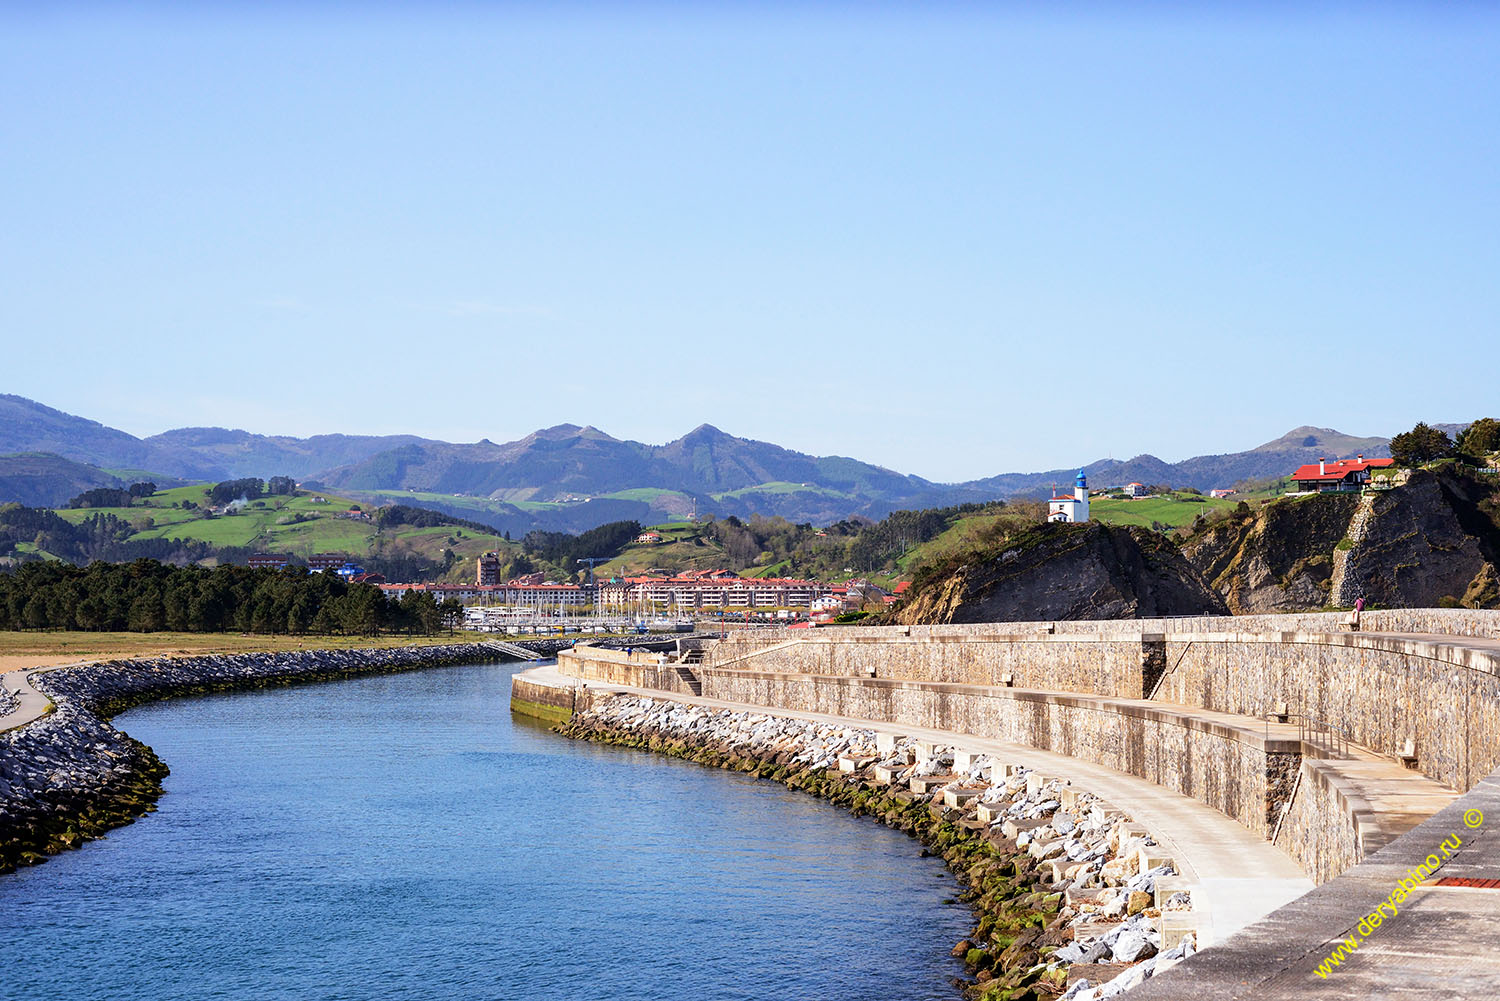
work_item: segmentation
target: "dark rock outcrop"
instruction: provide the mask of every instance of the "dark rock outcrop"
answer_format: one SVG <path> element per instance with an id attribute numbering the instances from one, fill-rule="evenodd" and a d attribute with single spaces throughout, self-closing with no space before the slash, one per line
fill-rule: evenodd
<path id="1" fill-rule="evenodd" d="M 1414 471 L 1403 486 L 1373 495 L 1337 494 L 1283 499 L 1202 527 L 1182 542 L 1182 553 L 1216 589 L 1234 614 L 1310 611 L 1330 606 L 1347 608 L 1358 596 L 1374 607 L 1430 607 L 1451 604 L 1479 609 L 1500 606 L 1500 480 L 1458 467 Z"/>
<path id="2" fill-rule="evenodd" d="M 1138 618 L 1171 615 L 1226 614 L 1225 604 L 1165 536 L 1144 529 L 1093 524 L 1047 524 L 946 572 L 920 576 L 903 603 L 887 619 L 898 624 L 932 624 L 1037 620 Z"/>
<path id="3" fill-rule="evenodd" d="M 1361 596 L 1376 607 L 1423 607 L 1462 603 L 1475 607 L 1496 607 L 1496 566 L 1500 559 L 1500 484 L 1495 478 L 1452 468 L 1415 472 L 1405 486 L 1373 497 L 1369 520 L 1361 541 L 1349 552 L 1344 592 Z"/>
<path id="4" fill-rule="evenodd" d="M 1283 500 L 1252 511 L 1248 509 L 1194 533 L 1182 544 L 1182 552 L 1219 593 L 1233 614 L 1315 610 L 1328 605 L 1335 549 L 1346 534 L 1360 498 L 1353 494 L 1329 494 L 1320 496 Z"/>

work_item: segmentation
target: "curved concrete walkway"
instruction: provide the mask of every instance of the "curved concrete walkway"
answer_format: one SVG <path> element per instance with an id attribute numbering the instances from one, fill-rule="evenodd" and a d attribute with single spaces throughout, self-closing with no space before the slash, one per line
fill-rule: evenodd
<path id="1" fill-rule="evenodd" d="M 0 686 L 17 697 L 18 705 L 14 712 L 0 716 L 0 732 L 22 727 L 51 711 L 53 704 L 49 698 L 34 688 L 30 680 L 31 676 L 45 672 L 83 665 L 94 662 L 85 660 L 63 664 L 17 670 L 0 675 Z"/>
<path id="2" fill-rule="evenodd" d="M 1172 856 L 1181 874 L 1198 886 L 1194 899 L 1201 947 L 1216 943 L 1312 889 L 1313 885 L 1289 856 L 1207 805 L 1142 779 L 1099 765 L 1013 743 L 955 732 L 719 700 L 647 689 L 590 682 L 588 688 L 703 706 L 862 728 L 927 740 L 989 755 L 1059 777 L 1110 802 L 1146 828 Z M 555 665 L 546 665 L 519 672 L 517 677 L 551 687 L 571 689 L 581 682 L 560 672 Z"/>

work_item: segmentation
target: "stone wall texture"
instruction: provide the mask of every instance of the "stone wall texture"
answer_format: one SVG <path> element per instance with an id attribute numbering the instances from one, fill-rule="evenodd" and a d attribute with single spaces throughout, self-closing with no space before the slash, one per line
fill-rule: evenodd
<path id="1" fill-rule="evenodd" d="M 1339 781 L 1338 775 L 1316 759 L 1303 759 L 1294 792 L 1274 833 L 1274 843 L 1293 856 L 1312 880 L 1320 885 L 1355 865 L 1381 846 L 1377 838 L 1370 805 Z"/>
<path id="2" fill-rule="evenodd" d="M 1254 731 L 1212 725 L 1159 708 L 1101 698 L 935 683 L 707 669 L 703 671 L 704 696 L 782 709 L 817 712 L 987 736 L 1091 761 L 1153 782 L 1202 801 L 1268 838 L 1268 809 L 1279 811 L 1279 804 L 1268 803 L 1267 750 L 1295 754 L 1295 743 L 1266 740 Z"/>
<path id="3" fill-rule="evenodd" d="M 1288 712 L 1326 722 L 1344 731 L 1350 741 L 1394 758 L 1412 747 L 1420 772 L 1452 788 L 1463 792 L 1500 764 L 1500 649 L 1487 651 L 1419 640 L 1363 634 L 1247 633 L 1169 636 L 1166 646 L 1168 669 L 1154 697 L 1160 701 L 1255 716 L 1284 707 Z"/>
<path id="4" fill-rule="evenodd" d="M 979 685 L 1011 685 L 1015 687 L 1088 693 L 1127 698 L 1142 698 L 1142 662 L 1151 653 L 1140 634 L 1104 638 L 1084 635 L 1056 636 L 1039 632 L 1006 634 L 962 632 L 950 635 L 919 635 L 915 626 L 911 636 L 885 630 L 834 629 L 812 632 L 796 640 L 761 645 L 740 641 L 713 652 L 708 661 L 711 666 L 792 673 L 869 677 Z"/>

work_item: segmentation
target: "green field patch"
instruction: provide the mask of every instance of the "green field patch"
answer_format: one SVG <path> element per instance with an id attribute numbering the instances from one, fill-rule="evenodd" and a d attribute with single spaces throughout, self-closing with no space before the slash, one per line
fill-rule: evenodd
<path id="1" fill-rule="evenodd" d="M 847 499 L 853 496 L 849 493 L 821 486 L 783 481 L 774 481 L 712 495 L 715 500 L 738 499 L 757 494 L 778 495 L 801 493 L 809 493 Z"/>
<path id="2" fill-rule="evenodd" d="M 1189 525 L 1200 515 L 1206 515 L 1212 511 L 1233 508 L 1242 500 L 1238 496 L 1220 499 L 1188 494 L 1170 494 L 1128 500 L 1099 497 L 1090 500 L 1090 519 L 1107 524 L 1127 526 L 1151 527 L 1154 523 L 1176 528 Z"/>

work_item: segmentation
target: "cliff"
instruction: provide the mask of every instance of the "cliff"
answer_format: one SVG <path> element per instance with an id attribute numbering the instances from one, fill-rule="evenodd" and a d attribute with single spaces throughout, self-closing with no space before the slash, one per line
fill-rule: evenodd
<path id="1" fill-rule="evenodd" d="M 1244 509 L 1227 519 L 1199 528 L 1182 543 L 1183 554 L 1221 596 L 1235 615 L 1351 606 L 1360 596 L 1375 607 L 1429 607 L 1460 604 L 1476 608 L 1500 608 L 1500 480 L 1455 467 L 1415 471 L 1406 484 L 1391 491 L 1367 495 L 1325 495 L 1280 500 L 1257 510 Z"/>
<path id="2" fill-rule="evenodd" d="M 1052 524 L 1037 527 L 989 552 L 973 554 L 962 564 L 919 575 L 905 601 L 886 617 L 895 624 L 934 624 L 1003 621 L 1139 618 L 1167 615 L 1225 614 L 1225 605 L 1167 538 L 1149 530 L 1091 523 L 1082 525 Z"/>
<path id="3" fill-rule="evenodd" d="M 1313 610 L 1328 606 L 1336 547 L 1345 536 L 1361 498 L 1353 494 L 1331 494 L 1279 501 L 1255 510 L 1242 506 L 1241 513 L 1197 531 L 1182 544 L 1182 553 L 1224 599 L 1233 614 Z"/>

